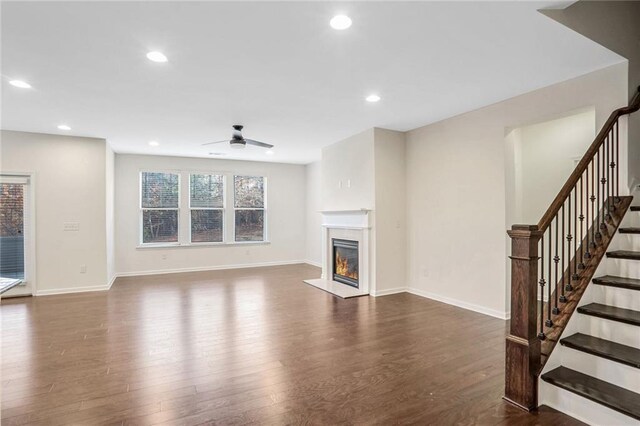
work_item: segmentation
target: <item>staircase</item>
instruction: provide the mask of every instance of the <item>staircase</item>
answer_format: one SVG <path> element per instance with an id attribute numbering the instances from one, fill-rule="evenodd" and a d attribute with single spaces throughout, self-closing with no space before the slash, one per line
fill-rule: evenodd
<path id="1" fill-rule="evenodd" d="M 565 328 L 559 341 L 560 345 L 551 355 L 542 372 L 539 387 L 539 403 L 550 406 L 591 424 L 613 425 L 640 424 L 640 252 L 628 249 L 640 249 L 640 235 L 625 231 L 632 228 L 621 227 L 611 243 L 612 247 L 627 248 L 607 251 L 606 256 L 598 268 L 599 275 L 593 279 L 582 297 L 576 312 Z M 640 223 L 640 213 L 632 212 L 624 217 L 623 222 Z"/>
<path id="2" fill-rule="evenodd" d="M 640 110 L 640 87 L 629 106 L 614 111 L 565 184 L 537 225 L 515 225 L 508 232 L 512 240 L 511 269 L 511 323 L 506 342 L 505 399 L 523 409 L 533 411 L 540 405 L 546 405 L 591 424 L 612 425 L 640 424 L 640 212 L 640 205 L 630 206 L 634 197 L 619 193 L 621 188 L 626 192 L 626 176 L 620 176 L 619 118 Z"/>

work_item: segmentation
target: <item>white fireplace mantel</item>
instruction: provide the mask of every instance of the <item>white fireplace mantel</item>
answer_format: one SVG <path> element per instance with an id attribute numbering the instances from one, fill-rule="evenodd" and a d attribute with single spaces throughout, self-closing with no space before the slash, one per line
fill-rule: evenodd
<path id="1" fill-rule="evenodd" d="M 371 229 L 370 218 L 370 214 L 371 210 L 367 209 L 360 209 L 358 210 L 325 210 L 320 212 L 322 216 L 322 226 L 325 228 L 360 229 Z"/>
<path id="2" fill-rule="evenodd" d="M 322 240 L 323 244 L 322 259 L 322 275 L 320 279 L 305 280 L 306 283 L 314 286 L 343 298 L 347 298 L 368 295 L 370 287 L 370 266 L 372 261 L 371 257 L 370 242 L 371 222 L 370 217 L 371 210 L 367 209 L 357 210 L 325 210 L 320 212 L 322 216 Z M 332 238 L 348 239 L 358 242 L 359 270 L 359 287 L 357 288 L 333 280 L 333 253 Z"/>

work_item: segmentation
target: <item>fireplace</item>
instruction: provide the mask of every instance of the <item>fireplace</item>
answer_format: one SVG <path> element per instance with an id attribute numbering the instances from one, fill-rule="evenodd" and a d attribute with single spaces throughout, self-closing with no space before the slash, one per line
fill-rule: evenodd
<path id="1" fill-rule="evenodd" d="M 359 250 L 358 241 L 339 239 L 332 239 L 333 253 L 333 280 L 359 289 Z"/>

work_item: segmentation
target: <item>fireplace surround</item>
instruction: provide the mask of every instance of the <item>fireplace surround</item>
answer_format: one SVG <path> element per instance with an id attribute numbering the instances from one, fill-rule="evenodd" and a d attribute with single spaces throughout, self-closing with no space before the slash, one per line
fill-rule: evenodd
<path id="1" fill-rule="evenodd" d="M 371 280 L 370 268 L 373 263 L 373 251 L 370 247 L 370 239 L 371 227 L 370 223 L 371 210 L 365 209 L 355 210 L 322 211 L 322 275 L 320 279 L 314 279 L 304 280 L 304 282 L 340 297 L 347 298 L 368 295 L 372 285 Z M 346 274 L 342 273 L 346 265 Z M 340 260 L 336 255 L 340 253 Z M 343 264 L 338 264 L 338 260 Z"/>

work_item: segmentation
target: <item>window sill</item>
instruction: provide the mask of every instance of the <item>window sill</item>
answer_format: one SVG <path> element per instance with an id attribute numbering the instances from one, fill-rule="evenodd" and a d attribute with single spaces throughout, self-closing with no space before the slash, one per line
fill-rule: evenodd
<path id="1" fill-rule="evenodd" d="M 194 243 L 189 243 L 181 244 L 177 243 L 157 244 L 142 244 L 137 246 L 136 249 L 140 249 L 144 250 L 151 249 L 159 249 L 182 248 L 214 247 L 244 246 L 247 245 L 269 245 L 272 243 L 269 241 L 246 241 L 244 242 L 226 242 Z"/>

